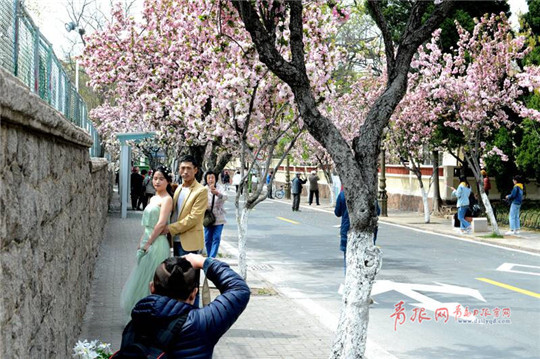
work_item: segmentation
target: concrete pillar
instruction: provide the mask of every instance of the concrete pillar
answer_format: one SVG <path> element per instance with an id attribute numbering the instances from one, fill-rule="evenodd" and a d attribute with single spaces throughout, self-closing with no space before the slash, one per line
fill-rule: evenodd
<path id="1" fill-rule="evenodd" d="M 121 218 L 127 218 L 127 208 L 129 201 L 130 177 L 131 153 L 131 148 L 124 141 L 121 145 L 120 162 L 119 189 L 120 198 L 121 204 Z"/>

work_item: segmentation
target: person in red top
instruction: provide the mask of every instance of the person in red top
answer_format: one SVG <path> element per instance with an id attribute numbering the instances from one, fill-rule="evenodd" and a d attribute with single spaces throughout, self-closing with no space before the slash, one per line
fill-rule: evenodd
<path id="1" fill-rule="evenodd" d="M 484 191 L 489 197 L 489 192 L 491 188 L 490 180 L 488 175 L 486 171 L 485 170 L 481 170 L 481 174 L 483 177 L 483 183 Z"/>

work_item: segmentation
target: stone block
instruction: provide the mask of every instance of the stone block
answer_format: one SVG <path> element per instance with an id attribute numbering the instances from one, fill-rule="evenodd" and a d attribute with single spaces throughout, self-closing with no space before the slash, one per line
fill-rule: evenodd
<path id="1" fill-rule="evenodd" d="M 475 233 L 483 232 L 487 232 L 488 230 L 488 223 L 487 218 L 479 217 L 477 218 L 473 218 L 472 223 L 472 231 Z"/>

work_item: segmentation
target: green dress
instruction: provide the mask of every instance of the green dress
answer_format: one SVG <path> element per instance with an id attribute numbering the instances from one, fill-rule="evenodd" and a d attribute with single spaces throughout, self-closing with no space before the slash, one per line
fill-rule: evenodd
<path id="1" fill-rule="evenodd" d="M 170 256 L 170 247 L 167 239 L 165 235 L 159 235 L 153 242 L 146 253 L 142 249 L 137 251 L 137 264 L 131 273 L 122 291 L 120 300 L 122 308 L 129 317 L 132 310 L 137 302 L 150 294 L 149 284 L 153 279 L 155 271 L 158 265 Z M 141 244 L 141 248 L 143 248 L 158 221 L 161 207 L 154 204 L 149 204 L 144 210 L 142 218 L 142 225 L 144 228 L 144 235 Z"/>

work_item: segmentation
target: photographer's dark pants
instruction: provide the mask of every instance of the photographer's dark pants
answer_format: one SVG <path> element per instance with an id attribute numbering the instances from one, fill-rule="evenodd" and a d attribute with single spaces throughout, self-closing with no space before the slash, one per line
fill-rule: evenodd
<path id="1" fill-rule="evenodd" d="M 313 196 L 315 195 L 316 200 L 316 204 L 319 205 L 320 205 L 319 200 L 319 191 L 318 189 L 316 190 L 310 190 L 309 196 L 309 200 L 308 202 L 310 206 L 313 202 Z"/>
<path id="2" fill-rule="evenodd" d="M 293 194 L 293 200 L 292 209 L 293 211 L 297 211 L 299 210 L 300 198 L 300 194 Z"/>

